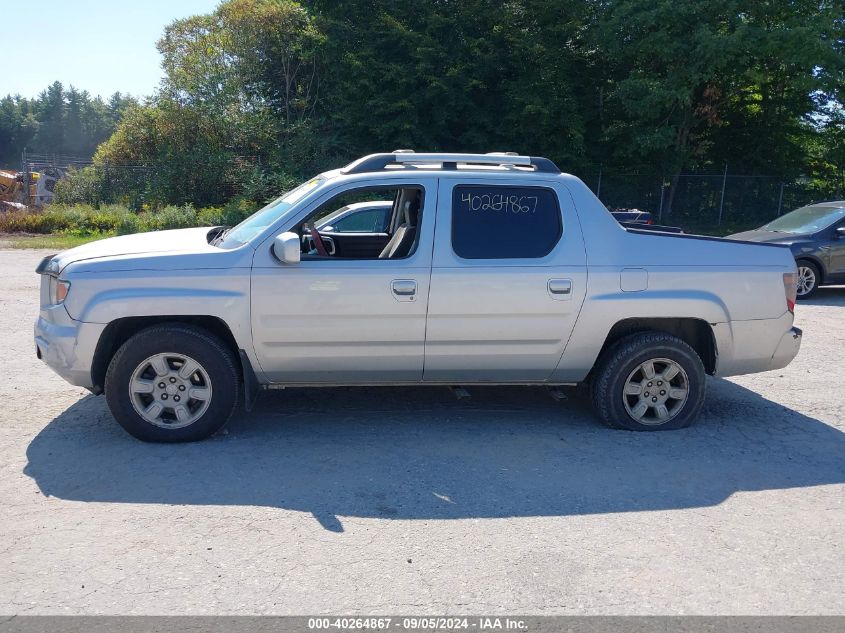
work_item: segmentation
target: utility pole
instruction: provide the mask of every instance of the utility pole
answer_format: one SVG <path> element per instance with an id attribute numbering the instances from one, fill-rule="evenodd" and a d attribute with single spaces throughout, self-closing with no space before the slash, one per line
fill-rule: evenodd
<path id="1" fill-rule="evenodd" d="M 724 200 L 725 194 L 728 165 L 726 162 L 723 177 L 723 181 L 722 185 L 720 202 L 718 218 L 718 226 L 721 226 L 722 222 L 723 210 Z"/>
<path id="2" fill-rule="evenodd" d="M 660 181 L 660 197 L 658 214 L 658 218 L 662 224 L 663 211 L 664 199 L 665 181 L 662 175 Z"/>
<path id="3" fill-rule="evenodd" d="M 781 215 L 783 197 L 784 189 L 784 184 L 786 184 L 782 181 L 780 185 L 780 189 L 778 205 L 777 216 Z"/>
<path id="4" fill-rule="evenodd" d="M 601 199 L 601 195 L 602 173 L 602 168 L 600 165 L 600 170 L 599 170 L 597 187 L 596 196 L 597 198 Z"/>
<path id="5" fill-rule="evenodd" d="M 28 208 L 30 204 L 30 173 L 27 156 L 25 147 L 22 153 L 22 166 L 24 195 L 23 202 Z"/>

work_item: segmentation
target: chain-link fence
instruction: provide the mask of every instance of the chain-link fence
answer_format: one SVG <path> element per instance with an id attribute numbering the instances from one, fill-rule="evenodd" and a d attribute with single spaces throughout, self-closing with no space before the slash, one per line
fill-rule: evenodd
<path id="1" fill-rule="evenodd" d="M 54 189 L 57 182 L 72 170 L 79 169 L 91 164 L 91 160 L 86 158 L 60 154 L 35 154 L 24 151 L 22 155 L 20 176 L 24 194 L 23 199 L 14 200 L 39 209 L 54 199 Z"/>
<path id="2" fill-rule="evenodd" d="M 724 174 L 682 174 L 674 178 L 637 174 L 618 174 L 597 172 L 580 176 L 608 208 L 635 208 L 652 213 L 658 223 L 679 226 L 690 232 L 725 233 L 761 225 L 795 208 L 816 201 L 818 196 L 805 179 L 789 181 L 769 176 L 751 176 Z"/>
<path id="3" fill-rule="evenodd" d="M 820 195 L 811 187 L 808 179 L 786 180 L 771 176 L 733 175 L 727 172 L 713 174 L 686 173 L 673 177 L 585 169 L 576 172 L 609 209 L 638 209 L 652 213 L 657 223 L 682 227 L 687 232 L 725 234 L 761 225 L 797 207 L 817 201 Z M 69 195 L 72 200 L 95 202 L 121 201 L 139 208 L 145 201 L 208 204 L 220 204 L 236 195 L 250 195 L 258 201 L 278 195 L 277 189 L 289 187 L 291 178 L 276 178 L 253 157 L 228 157 L 189 164 L 158 164 L 138 163 L 99 165 L 91 169 L 91 179 L 77 178 Z M 25 170 L 57 168 L 61 177 L 90 165 L 90 161 L 74 157 L 24 154 Z"/>

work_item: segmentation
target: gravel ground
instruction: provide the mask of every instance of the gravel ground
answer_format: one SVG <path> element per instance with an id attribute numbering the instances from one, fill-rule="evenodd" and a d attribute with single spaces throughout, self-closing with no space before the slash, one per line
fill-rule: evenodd
<path id="1" fill-rule="evenodd" d="M 803 350 L 785 370 L 727 380 L 710 380 L 707 405 L 696 427 L 672 433 L 637 434 L 601 428 L 578 397 L 558 403 L 538 388 L 473 388 L 473 398 L 458 401 L 444 388 L 295 390 L 263 394 L 254 413 L 236 415 L 225 433 L 203 444 L 171 446 L 146 445 L 130 438 L 111 419 L 104 400 L 66 384 L 35 358 L 30 326 L 37 312 L 35 263 L 45 254 L 37 251 L 0 251 L 0 355 L 5 379 L 0 384 L 0 614 L 311 614 L 315 613 L 728 614 L 845 614 L 845 288 L 822 289 L 815 300 L 799 305 L 797 323 L 805 332 Z"/>

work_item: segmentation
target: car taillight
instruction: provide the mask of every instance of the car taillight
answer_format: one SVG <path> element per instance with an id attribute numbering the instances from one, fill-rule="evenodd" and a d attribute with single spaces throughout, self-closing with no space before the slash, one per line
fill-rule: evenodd
<path id="1" fill-rule="evenodd" d="M 646 223 L 649 225 L 653 225 L 654 223 L 653 219 L 649 218 Z"/>
<path id="2" fill-rule="evenodd" d="M 794 314 L 794 310 L 797 296 L 797 284 L 798 278 L 797 273 L 783 273 L 783 280 L 786 299 L 788 311 Z"/>

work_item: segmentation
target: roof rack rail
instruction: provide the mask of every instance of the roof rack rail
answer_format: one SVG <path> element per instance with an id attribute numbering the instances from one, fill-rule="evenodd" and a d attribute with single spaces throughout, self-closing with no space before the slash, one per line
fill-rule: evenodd
<path id="1" fill-rule="evenodd" d="M 382 153 L 365 156 L 349 164 L 340 171 L 344 174 L 355 174 L 381 171 L 390 166 L 407 166 L 440 164 L 443 170 L 456 170 L 458 164 L 475 165 L 486 165 L 520 167 L 531 167 L 535 172 L 561 174 L 560 170 L 551 160 L 542 157 L 522 156 L 512 152 L 493 152 L 485 154 L 443 153 L 417 153 L 410 150 L 397 150 L 392 153 Z"/>

